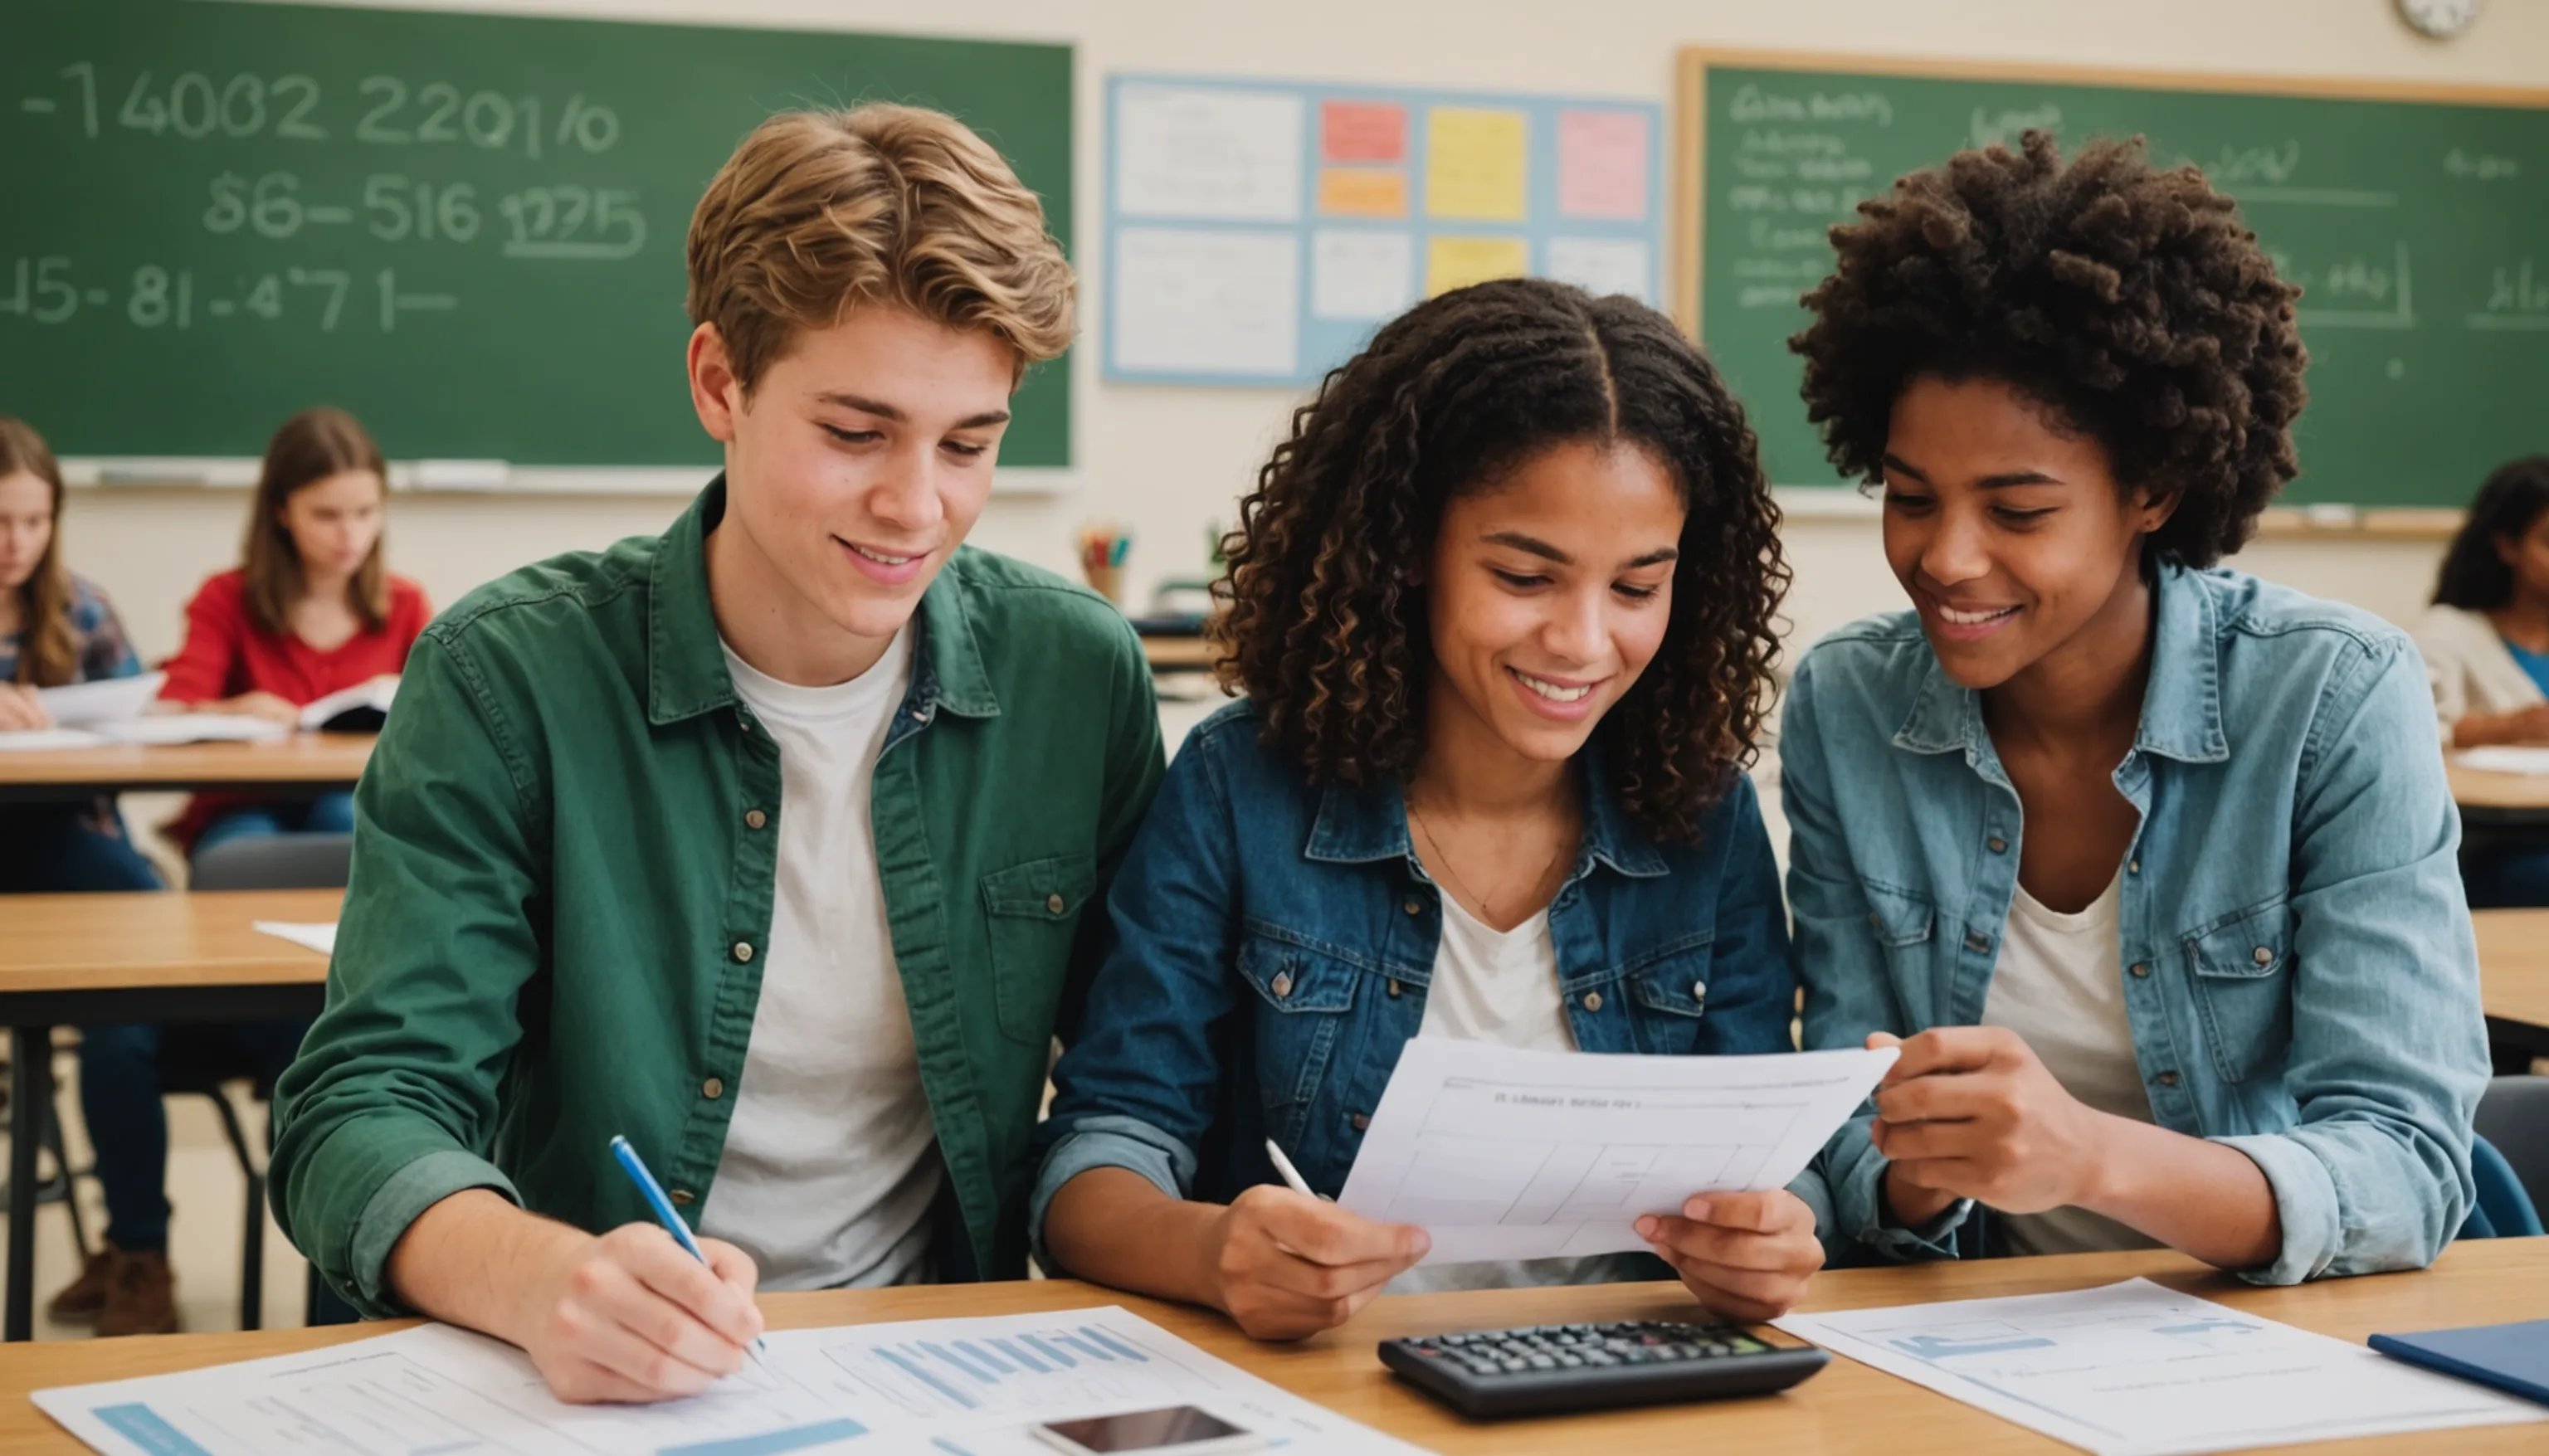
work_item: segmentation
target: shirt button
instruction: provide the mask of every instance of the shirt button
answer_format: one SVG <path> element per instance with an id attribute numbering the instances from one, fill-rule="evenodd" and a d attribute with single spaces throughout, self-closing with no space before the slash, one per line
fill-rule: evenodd
<path id="1" fill-rule="evenodd" d="M 1355 1131 L 1360 1132 L 1368 1131 L 1369 1124 L 1369 1117 L 1365 1114 L 1358 1112 L 1353 1114 L 1350 1119 L 1351 1125 Z"/>
<path id="2" fill-rule="evenodd" d="M 2268 947 L 2258 946 L 2252 952 L 2252 958 L 2255 963 L 2261 966 L 2271 964 L 2274 958 L 2273 953 Z"/>
<path id="3" fill-rule="evenodd" d="M 928 718 L 928 713 L 926 709 L 913 709 L 910 715 L 914 721 L 926 722 Z"/>
<path id="4" fill-rule="evenodd" d="M 753 956 L 753 947 L 747 942 L 739 942 L 732 947 L 732 956 L 739 962 L 749 962 Z"/>
<path id="5" fill-rule="evenodd" d="M 1583 995 L 1581 1003 L 1585 1010 L 1589 1012 L 1598 1012 L 1603 1004 L 1603 997 L 1599 991 L 1588 991 Z"/>
<path id="6" fill-rule="evenodd" d="M 1691 993 L 1694 1001 L 1704 1002 L 1706 993 L 1705 981 L 1694 981 L 1691 988 Z"/>
<path id="7" fill-rule="evenodd" d="M 2006 840 L 2000 836 L 1994 835 L 1987 840 L 1987 844 L 1990 851 L 1995 854 L 2005 853 L 2007 846 Z"/>
<path id="8" fill-rule="evenodd" d="M 1422 904 L 1418 899 L 1411 897 L 1404 902 L 1402 907 L 1405 913 L 1411 916 L 1416 916 L 1422 913 Z"/>
<path id="9" fill-rule="evenodd" d="M 767 815 L 761 809 L 751 809 L 745 814 L 744 820 L 748 828 L 755 830 L 763 829 L 767 823 Z"/>
<path id="10" fill-rule="evenodd" d="M 2140 867 L 2138 858 L 2128 861 L 2127 867 L 2128 872 L 2137 875 Z"/>
<path id="11" fill-rule="evenodd" d="M 702 1085 L 702 1093 L 705 1098 L 711 1101 L 718 1100 L 721 1096 L 724 1089 L 721 1079 L 712 1076 L 706 1079 Z"/>
<path id="12" fill-rule="evenodd" d="M 1401 982 L 1395 979 L 1390 979 L 1387 983 L 1386 994 L 1392 998 L 1398 998 L 1402 993 Z"/>
<path id="13" fill-rule="evenodd" d="M 1064 897 L 1057 892 L 1049 895 L 1045 903 L 1049 913 L 1057 916 L 1063 914 L 1068 906 Z"/>
<path id="14" fill-rule="evenodd" d="M 2130 973 L 2137 978 L 2146 978 L 2150 973 L 2148 963 L 2137 961 L 2130 966 Z"/>
<path id="15" fill-rule="evenodd" d="M 2179 1074 L 2174 1071 L 2163 1071 L 2157 1075 L 2157 1081 L 2164 1086 L 2174 1087 L 2180 1082 Z"/>
<path id="16" fill-rule="evenodd" d="M 1868 923 L 1871 928 L 1882 929 L 1882 922 L 1880 916 L 1874 912 L 1870 912 L 1867 918 Z"/>
<path id="17" fill-rule="evenodd" d="M 1288 972 L 1278 972 L 1271 981 L 1271 989 L 1278 999 L 1288 997 L 1294 981 Z"/>
<path id="18" fill-rule="evenodd" d="M 669 1192 L 670 1201 L 677 1205 L 688 1205 L 694 1202 L 695 1196 L 691 1190 L 677 1188 Z"/>

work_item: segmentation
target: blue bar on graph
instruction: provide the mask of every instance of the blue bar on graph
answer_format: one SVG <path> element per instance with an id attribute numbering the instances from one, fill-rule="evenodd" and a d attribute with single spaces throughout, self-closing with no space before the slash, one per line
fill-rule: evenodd
<path id="1" fill-rule="evenodd" d="M 1918 1335 L 1891 1341 L 1897 1348 L 1917 1357 L 1930 1360 L 2000 1353 L 2022 1350 L 2053 1347 L 2055 1340 L 2037 1337 L 2017 1337 L 1999 1340 L 1962 1341 L 1931 1335 Z"/>
<path id="2" fill-rule="evenodd" d="M 980 1384 L 992 1385 L 997 1383 L 996 1377 L 950 1350 L 933 1342 L 916 1340 L 915 1347 L 953 1367 Z"/>
<path id="3" fill-rule="evenodd" d="M 1070 1332 L 1061 1332 L 1056 1335 L 1057 1339 L 1088 1355 L 1091 1359 L 1103 1362 L 1111 1362 L 1114 1357 L 1101 1347 L 1092 1344 Z"/>
<path id="4" fill-rule="evenodd" d="M 212 1456 L 211 1452 L 178 1430 L 144 1404 L 126 1404 L 93 1409 L 93 1416 L 152 1456 Z"/>
<path id="5" fill-rule="evenodd" d="M 953 1347 L 971 1359 L 998 1374 L 1010 1373 L 1011 1366 L 996 1355 L 969 1341 L 959 1340 L 953 1342 Z"/>
<path id="6" fill-rule="evenodd" d="M 1084 1336 L 1122 1357 L 1140 1363 L 1148 1363 L 1148 1357 L 1100 1328 L 1093 1326 L 1081 1326 L 1079 1332 Z"/>
<path id="7" fill-rule="evenodd" d="M 1006 1338 L 986 1336 L 987 1342 L 1016 1363 L 1026 1369 L 1038 1373 L 1048 1373 L 1050 1367 Z"/>
<path id="8" fill-rule="evenodd" d="M 838 1418 L 813 1424 L 741 1437 L 719 1439 L 657 1449 L 656 1456 L 772 1456 L 802 1450 L 865 1434 L 868 1428 L 853 1419 Z"/>
<path id="9" fill-rule="evenodd" d="M 979 1402 L 970 1394 L 943 1381 L 920 1364 L 890 1348 L 879 1347 L 875 1353 L 949 1399 L 969 1410 L 979 1409 Z"/>
<path id="10" fill-rule="evenodd" d="M 1020 1340 L 1059 1367 L 1065 1369 L 1075 1368 L 1079 1362 L 1035 1334 L 1021 1334 Z"/>

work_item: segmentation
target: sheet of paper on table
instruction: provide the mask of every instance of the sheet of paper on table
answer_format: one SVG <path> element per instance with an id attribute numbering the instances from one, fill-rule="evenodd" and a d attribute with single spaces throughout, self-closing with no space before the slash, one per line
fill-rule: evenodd
<path id="1" fill-rule="evenodd" d="M 1381 1456 L 1420 1451 L 1303 1401 L 1215 1358 L 1118 1307 L 1053 1313 L 781 1331 L 766 1336 L 768 1358 L 696 1398 L 648 1407 L 568 1406 L 552 1398 L 526 1358 L 512 1346 L 449 1326 L 432 1325 L 321 1350 L 172 1375 L 35 1393 L 34 1403 L 96 1451 L 115 1456 L 236 1456 L 276 1451 L 465 1452 L 526 1456 L 651 1452 L 658 1456 L 765 1456 L 830 1450 L 953 1453 L 957 1456 L 1054 1456 L 1029 1427 L 1056 1419 L 1191 1404 L 1288 1449 Z"/>
<path id="2" fill-rule="evenodd" d="M 1408 1043 L 1374 1112 L 1338 1203 L 1370 1219 L 1423 1226 L 1433 1237 L 1426 1264 L 1585 1255 L 1648 1248 L 1632 1225 L 1644 1213 L 1675 1213 L 1693 1193 L 1784 1188 L 1864 1101 L 1897 1053 L 1894 1048 L 1740 1056 L 1627 1055 L 1528 1050 L 1422 1036 Z"/>
<path id="3" fill-rule="evenodd" d="M 106 679 L 38 689 L 37 697 L 57 728 L 78 728 L 138 718 L 147 711 L 166 680 L 162 672 L 120 678 Z"/>
<path id="4" fill-rule="evenodd" d="M 102 747 L 113 741 L 86 729 L 54 728 L 0 731 L 0 752 L 28 752 Z"/>
<path id="5" fill-rule="evenodd" d="M 2286 1325 L 2137 1279 L 2081 1291 L 1788 1317 L 1772 1322 L 1793 1335 L 2100 1456 L 2176 1456 L 2401 1432 L 2549 1419 L 2549 1410 L 2382 1357 L 2366 1347 Z"/>
<path id="6" fill-rule="evenodd" d="M 260 933 L 278 938 L 324 955 L 331 955 L 337 927 L 337 923 L 296 923 L 259 920 L 252 922 L 252 929 Z"/>
<path id="7" fill-rule="evenodd" d="M 2469 749 L 2457 755 L 2458 764 L 2477 771 L 2531 775 L 2549 774 L 2549 747 L 2501 745 Z"/>

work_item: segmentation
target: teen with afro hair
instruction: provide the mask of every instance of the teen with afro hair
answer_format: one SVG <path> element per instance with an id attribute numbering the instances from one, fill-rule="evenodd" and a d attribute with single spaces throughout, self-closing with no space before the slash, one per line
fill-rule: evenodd
<path id="1" fill-rule="evenodd" d="M 1176 759 L 1111 895 L 1117 945 L 1092 986 L 1079 1037 L 1060 1061 L 1033 1215 L 1046 1269 L 1220 1309 L 1257 1338 L 1298 1337 L 1341 1323 L 1380 1291 L 1661 1277 L 1660 1254 L 1704 1305 L 1739 1319 L 1766 1319 L 1790 1307 L 1823 1260 L 1814 1207 L 1795 1191 L 1733 1192 L 1638 1210 L 1630 1254 L 1410 1267 L 1431 1248 L 1425 1229 L 1373 1221 L 1281 1185 L 1267 1146 L 1279 1144 L 1314 1194 L 1337 1195 L 1405 1044 L 1419 1034 L 1564 1051 L 1710 1054 L 1787 1051 L 1795 990 L 1772 852 L 1744 767 L 1756 739 L 1785 574 L 1752 432 L 1709 361 L 1652 309 L 1546 281 L 1506 280 L 1455 291 L 1415 307 L 1330 377 L 1265 468 L 1228 545 L 1223 680 L 1248 695 L 1194 729 Z"/>
<path id="2" fill-rule="evenodd" d="M 1969 151 L 1900 181 L 1833 232 L 1838 267 L 1806 300 L 1804 397 L 1838 466 L 1881 489 L 1884 552 L 1914 608 L 1842 628 L 1800 664 L 1781 732 L 1794 928 L 1809 1046 L 1901 1046 L 1874 1103 L 1820 1158 L 1840 1234 L 1892 1258 L 2171 1246 L 2262 1284 L 2422 1266 L 2460 1229 L 2473 1207 L 2472 1111 L 2489 1074 L 2473 939 L 2454 861 L 2458 835 L 2421 662 L 2404 634 L 2369 615 L 2212 566 L 2245 541 L 2271 496 L 2298 471 L 2290 430 L 2306 397 L 2294 298 L 2234 209 L 2194 167 L 2155 168 L 2138 142 L 2093 141 L 2065 162 L 2049 136 L 2028 133 L 2021 148 Z"/>

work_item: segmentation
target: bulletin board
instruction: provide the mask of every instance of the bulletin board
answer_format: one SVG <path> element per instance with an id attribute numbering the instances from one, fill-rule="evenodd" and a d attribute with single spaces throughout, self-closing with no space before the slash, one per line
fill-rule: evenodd
<path id="1" fill-rule="evenodd" d="M 1656 305 L 1663 296 L 1663 111 L 1652 103 L 1129 74 L 1109 78 L 1102 371 L 1109 381 L 1156 384 L 1295 387 L 1314 383 L 1358 349 L 1381 323 L 1421 299 L 1487 278 L 1545 276 Z"/>

